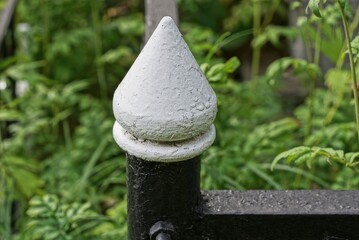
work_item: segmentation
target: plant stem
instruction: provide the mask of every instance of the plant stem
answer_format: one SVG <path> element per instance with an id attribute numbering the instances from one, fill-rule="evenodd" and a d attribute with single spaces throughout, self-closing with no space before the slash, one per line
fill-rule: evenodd
<path id="1" fill-rule="evenodd" d="M 359 8 L 357 8 L 357 9 L 354 16 L 353 20 L 349 27 L 349 32 L 351 36 L 357 28 L 359 24 Z"/>
<path id="2" fill-rule="evenodd" d="M 320 60 L 321 44 L 322 28 L 322 21 L 323 20 L 319 19 L 319 23 L 318 23 L 316 35 L 315 42 L 315 46 L 314 63 L 317 65 L 319 65 Z"/>
<path id="3" fill-rule="evenodd" d="M 253 34 L 255 39 L 260 33 L 261 29 L 261 22 L 260 24 L 261 16 L 261 4 L 260 0 L 255 0 L 253 6 Z M 256 78 L 258 75 L 259 74 L 260 62 L 261 48 L 259 47 L 257 47 L 253 49 L 252 62 L 252 73 L 251 75 L 252 79 Z"/>
<path id="4" fill-rule="evenodd" d="M 69 150 L 73 147 L 72 146 L 71 132 L 70 129 L 69 120 L 67 119 L 62 122 L 63 126 L 63 130 L 64 134 L 65 144 L 67 151 L 71 151 Z"/>
<path id="5" fill-rule="evenodd" d="M 77 199 L 81 199 L 86 189 L 86 185 L 88 184 L 88 178 L 89 178 L 92 171 L 97 162 L 100 158 L 108 143 L 106 139 L 105 139 L 100 142 L 100 143 L 92 155 L 84 168 L 82 175 L 77 184 L 74 188 L 74 195 Z"/>
<path id="6" fill-rule="evenodd" d="M 357 88 L 358 88 L 356 76 L 356 70 L 355 68 L 353 55 L 351 45 L 351 38 L 350 36 L 348 23 L 343 9 L 341 5 L 338 0 L 336 1 L 339 5 L 340 10 L 343 24 L 344 28 L 349 58 L 351 71 L 352 79 L 352 84 L 355 106 L 356 124 L 356 128 L 358 136 L 358 143 L 359 141 L 359 103 L 358 92 Z"/>
<path id="7" fill-rule="evenodd" d="M 272 2 L 269 10 L 266 14 L 263 21 L 261 28 L 263 29 L 268 25 L 270 24 L 276 11 L 277 11 L 277 9 L 281 2 L 281 0 L 272 0 Z"/>
<path id="8" fill-rule="evenodd" d="M 305 31 L 303 31 L 302 29 L 300 30 L 303 38 L 303 40 L 305 47 L 306 51 L 306 55 L 308 62 L 311 62 L 313 58 L 311 48 L 311 43 L 307 35 L 306 33 L 305 35 Z M 306 26 L 305 28 L 307 28 Z"/>
<path id="9" fill-rule="evenodd" d="M 91 2 L 91 6 L 92 20 L 94 31 L 95 55 L 95 62 L 97 73 L 97 77 L 99 85 L 101 98 L 105 100 L 106 99 L 107 91 L 107 87 L 105 75 L 104 66 L 98 62 L 102 54 L 103 49 L 102 44 L 100 19 L 99 18 L 97 9 L 99 8 L 97 2 L 97 0 L 92 0 Z"/>
<path id="10" fill-rule="evenodd" d="M 43 48 L 44 69 L 44 74 L 48 76 L 49 74 L 49 61 L 47 57 L 46 57 L 49 46 L 50 40 L 50 36 L 49 11 L 48 0 L 43 0 L 42 3 L 43 20 L 44 24 L 44 29 Z"/>
<path id="11" fill-rule="evenodd" d="M 336 97 L 338 98 L 334 100 L 334 104 L 333 105 L 328 112 L 324 119 L 324 126 L 326 126 L 330 124 L 333 119 L 335 114 L 338 110 L 340 106 L 343 99 L 343 94 L 341 94 Z"/>
<path id="12" fill-rule="evenodd" d="M 315 90 L 316 85 L 315 76 L 310 75 L 309 78 L 310 83 L 309 92 L 309 109 L 307 120 L 307 125 L 305 131 L 305 136 L 307 139 L 310 135 L 312 130 L 312 121 L 314 109 L 314 102 L 315 94 L 316 88 Z M 321 48 L 322 32 L 322 21 L 320 18 L 317 26 L 317 30 L 315 40 L 314 60 L 314 64 L 319 65 L 320 59 Z"/>
<path id="13" fill-rule="evenodd" d="M 1 122 L 0 127 L 0 155 L 2 155 L 4 151 L 4 149 L 3 142 L 5 138 L 3 138 L 3 134 L 2 133 L 3 129 L 3 125 Z M 4 128 L 6 131 L 6 126 Z"/>
<path id="14" fill-rule="evenodd" d="M 349 27 L 349 35 L 352 35 L 357 28 L 358 28 L 359 22 L 359 8 L 357 8 L 355 15 L 352 22 Z M 339 69 L 341 69 L 344 63 L 344 57 L 339 57 L 337 61 L 336 66 Z M 345 51 L 346 43 L 344 43 L 342 47 L 341 53 Z"/>
<path id="15" fill-rule="evenodd" d="M 2 188 L 3 192 L 4 195 L 2 199 L 0 198 L 1 207 L 3 219 L 0 219 L 0 222 L 3 222 L 3 231 L 4 239 L 11 239 L 11 207 L 12 199 L 11 186 L 10 181 L 6 181 L 5 177 L 2 176 L 6 176 L 6 174 L 2 170 L 1 183 L 0 187 Z M 1 230 L 0 228 L 0 234 L 1 232 L 2 228 Z"/>
<path id="16" fill-rule="evenodd" d="M 311 75 L 309 77 L 309 85 L 310 83 L 309 90 L 309 99 L 308 97 L 309 103 L 307 121 L 307 123 L 305 129 L 305 136 L 306 140 L 310 135 L 312 130 L 312 121 L 314 109 L 315 88 L 315 77 Z"/>

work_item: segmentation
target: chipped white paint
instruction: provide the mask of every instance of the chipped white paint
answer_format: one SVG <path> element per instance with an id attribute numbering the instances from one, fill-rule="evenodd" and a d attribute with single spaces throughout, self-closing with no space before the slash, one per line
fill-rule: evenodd
<path id="1" fill-rule="evenodd" d="M 189 159 L 200 154 L 211 145 L 215 137 L 215 131 L 212 125 L 217 109 L 216 96 L 199 67 L 173 20 L 169 17 L 164 17 L 160 23 L 114 94 L 113 106 L 114 114 L 117 120 L 114 126 L 114 137 L 119 146 L 131 154 L 150 161 L 179 161 Z"/>

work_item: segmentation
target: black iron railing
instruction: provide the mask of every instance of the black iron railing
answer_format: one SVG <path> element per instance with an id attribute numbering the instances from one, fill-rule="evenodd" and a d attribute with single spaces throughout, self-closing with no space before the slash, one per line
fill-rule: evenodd
<path id="1" fill-rule="evenodd" d="M 161 80 L 163 75 L 181 80 L 187 72 L 177 75 L 177 68 L 168 63 L 173 58 L 164 54 L 157 56 L 140 56 L 135 69 L 150 69 L 148 73 L 131 72 L 125 78 L 125 87 L 120 85 L 114 97 L 114 107 L 117 120 L 114 127 L 114 135 L 118 144 L 127 151 L 128 219 L 128 240 L 135 240 L 257 240 L 359 240 L 359 191 L 303 190 L 263 191 L 259 190 L 239 191 L 227 191 L 223 190 L 207 191 L 200 191 L 200 156 L 184 158 L 182 152 L 190 153 L 200 147 L 202 135 L 196 140 L 190 138 L 174 142 L 172 138 L 158 140 L 147 134 L 146 141 L 136 134 L 147 129 L 151 132 L 151 126 L 159 127 L 154 132 L 156 138 L 164 132 L 173 130 L 166 124 L 160 126 L 152 124 L 165 115 L 171 121 L 178 121 L 177 117 L 171 120 L 169 116 L 183 114 L 184 123 L 178 125 L 179 131 L 188 126 L 186 121 L 192 116 L 190 123 L 199 121 L 191 111 L 188 115 L 185 107 L 170 114 L 163 112 L 163 108 L 176 109 L 166 105 L 166 98 L 169 103 L 176 97 L 181 101 L 181 94 L 174 91 L 174 95 L 163 93 L 161 85 L 157 86 L 159 93 L 147 94 L 146 81 L 153 76 L 152 69 Z M 142 107 L 158 100 L 162 105 L 158 105 L 158 111 L 147 112 L 155 116 L 149 116 L 129 107 L 138 106 Z M 169 28 L 168 34 L 175 34 L 168 21 L 164 20 L 158 27 L 160 33 L 154 34 L 156 39 Z M 172 42 L 162 42 L 159 48 L 165 52 L 181 54 L 183 53 L 163 48 L 173 46 Z M 167 66 L 160 71 L 151 68 L 156 61 L 161 61 Z M 192 66 L 184 69 L 197 71 L 197 66 Z M 172 91 L 172 85 L 167 85 L 164 91 Z M 194 142 L 194 148 L 188 147 L 188 141 Z M 126 118 L 132 114 L 139 116 L 131 116 L 131 125 Z M 143 124 L 143 119 L 149 119 L 148 126 Z M 143 52 L 151 51 L 150 47 L 145 47 Z M 138 122 L 141 126 L 141 131 L 137 131 Z M 202 73 L 198 72 L 197 78 L 202 78 Z M 150 45 L 157 47 L 150 38 Z M 142 90 L 145 100 L 140 97 Z M 117 107 L 124 103 L 127 107 Z M 152 59 L 148 63 L 144 59 Z M 180 84 L 189 84 L 185 81 Z M 176 137 L 175 130 L 172 136 Z M 175 62 L 180 69 L 180 64 Z"/>

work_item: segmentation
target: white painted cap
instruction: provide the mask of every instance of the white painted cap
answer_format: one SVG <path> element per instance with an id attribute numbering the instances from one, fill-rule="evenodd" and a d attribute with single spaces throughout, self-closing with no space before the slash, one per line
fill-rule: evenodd
<path id="1" fill-rule="evenodd" d="M 210 135 L 211 140 L 207 139 L 202 141 L 207 147 L 202 146 L 202 152 L 211 145 L 214 139 L 214 130 L 212 126 L 217 110 L 217 104 L 215 94 L 190 51 L 175 23 L 170 17 L 164 17 L 159 24 L 144 48 L 114 93 L 113 106 L 114 114 L 117 121 L 114 127 L 114 135 L 118 144 L 132 155 L 139 156 L 135 151 L 131 153 L 130 149 L 139 149 L 129 147 L 128 143 L 123 140 L 123 135 L 130 134 L 136 138 L 152 142 L 160 142 L 169 146 L 167 142 L 183 142 L 188 140 L 199 139 Z M 148 156 L 142 154 L 141 158 L 157 161 Z M 162 156 L 159 152 L 155 156 Z M 170 151 L 176 151 L 176 147 Z M 172 155 L 171 159 L 176 159 Z M 181 160 L 186 157 L 181 156 Z M 122 137 L 117 136 L 119 133 Z"/>

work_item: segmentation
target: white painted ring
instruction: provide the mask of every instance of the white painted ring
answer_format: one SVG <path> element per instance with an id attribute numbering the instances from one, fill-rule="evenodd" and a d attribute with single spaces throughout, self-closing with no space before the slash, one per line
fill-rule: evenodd
<path id="1" fill-rule="evenodd" d="M 187 160 L 193 158 L 202 154 L 202 152 L 209 148 L 215 140 L 215 128 L 213 124 L 210 127 L 206 132 L 196 137 L 187 140 L 172 142 L 159 142 L 139 139 L 135 137 L 123 128 L 121 126 L 116 120 L 113 127 L 113 135 L 116 142 L 120 147 L 128 153 L 137 157 L 148 161 L 165 162 L 175 162 Z"/>

